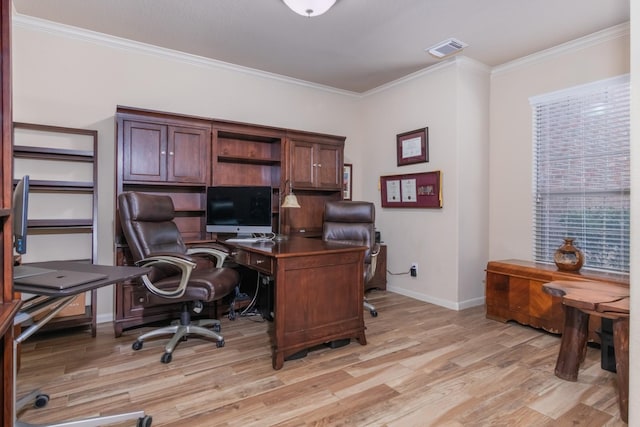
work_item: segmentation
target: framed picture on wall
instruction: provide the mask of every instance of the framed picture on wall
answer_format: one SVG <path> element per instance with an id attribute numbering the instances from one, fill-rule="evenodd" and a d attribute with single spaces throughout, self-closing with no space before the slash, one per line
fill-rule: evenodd
<path id="1" fill-rule="evenodd" d="M 442 193 L 442 180 L 440 171 L 432 171 L 412 174 L 380 176 L 381 200 L 381 204 L 383 208 L 387 207 L 408 208 L 443 208 Z"/>
<path id="2" fill-rule="evenodd" d="M 343 180 L 343 200 L 352 200 L 352 164 L 344 163 Z"/>
<path id="3" fill-rule="evenodd" d="M 429 161 L 428 148 L 428 127 L 426 127 L 397 135 L 397 166 L 428 162 Z"/>

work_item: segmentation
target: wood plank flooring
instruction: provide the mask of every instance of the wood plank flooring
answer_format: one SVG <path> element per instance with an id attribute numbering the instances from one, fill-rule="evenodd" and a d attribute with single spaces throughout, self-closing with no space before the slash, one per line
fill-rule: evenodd
<path id="1" fill-rule="evenodd" d="M 556 379 L 553 372 L 560 342 L 559 337 L 513 323 L 506 324 L 486 319 L 483 306 L 457 312 L 389 292 L 371 291 L 368 299 L 377 306 L 379 317 L 372 318 L 365 312 L 367 346 L 353 342 L 337 350 L 323 347 L 298 360 L 287 361 L 281 371 L 272 370 L 268 326 L 259 316 L 221 320 L 226 345 L 222 349 L 205 340 L 191 339 L 179 345 L 170 364 L 160 364 L 165 338 L 146 342 L 142 351 L 133 351 L 130 344 L 144 328 L 125 332 L 123 336 L 115 340 L 111 324 L 100 324 L 95 340 L 86 329 L 65 334 L 51 333 L 33 337 L 23 344 L 17 387 L 19 396 L 38 386 L 52 397 L 45 409 L 28 408 L 19 416 L 23 422 L 42 423 L 142 410 L 153 417 L 153 427 L 166 426 L 269 426 L 292 427 L 319 426 L 576 426 L 626 426 L 619 418 L 614 374 L 600 368 L 600 349 L 590 347 L 576 383 Z M 134 421 L 115 425 L 134 426 Z"/>

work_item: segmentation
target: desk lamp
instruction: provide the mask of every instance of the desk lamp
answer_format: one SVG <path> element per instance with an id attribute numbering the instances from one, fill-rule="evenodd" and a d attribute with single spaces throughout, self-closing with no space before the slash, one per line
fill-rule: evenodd
<path id="1" fill-rule="evenodd" d="M 285 183 L 285 189 L 288 182 L 289 188 L 288 194 L 285 195 L 284 200 L 279 206 L 279 213 L 278 234 L 275 239 L 277 241 L 285 240 L 289 237 L 280 233 L 281 229 L 282 217 L 282 209 L 293 208 L 301 208 L 296 196 L 293 192 L 290 180 Z"/>

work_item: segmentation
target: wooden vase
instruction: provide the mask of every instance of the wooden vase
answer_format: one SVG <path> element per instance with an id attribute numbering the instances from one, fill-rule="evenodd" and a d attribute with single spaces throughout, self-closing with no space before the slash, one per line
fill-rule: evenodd
<path id="1" fill-rule="evenodd" d="M 563 244 L 554 252 L 554 261 L 559 270 L 563 271 L 578 272 L 584 263 L 584 253 L 573 244 L 574 238 L 565 238 Z"/>

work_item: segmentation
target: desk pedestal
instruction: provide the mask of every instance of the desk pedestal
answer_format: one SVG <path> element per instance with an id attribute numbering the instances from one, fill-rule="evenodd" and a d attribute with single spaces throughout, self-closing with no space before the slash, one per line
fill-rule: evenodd
<path id="1" fill-rule="evenodd" d="M 280 369 L 283 365 L 284 359 L 293 354 L 312 346 L 341 339 L 355 338 L 362 345 L 366 344 L 364 329 L 362 304 L 363 296 L 363 286 L 353 286 L 358 283 L 357 276 L 362 277 L 363 258 L 359 252 L 339 255 L 334 254 L 279 259 L 277 267 L 275 291 L 274 342 L 273 368 Z"/>
<path id="2" fill-rule="evenodd" d="M 323 343 L 354 338 L 362 345 L 366 344 L 362 303 L 364 296 L 364 253 L 366 248 L 330 243 L 315 239 L 292 238 L 283 242 L 263 244 L 231 244 L 233 261 L 273 277 L 275 283 L 274 300 L 274 320 L 271 332 L 273 351 L 273 369 L 281 369 L 285 359 L 301 351 Z"/>

